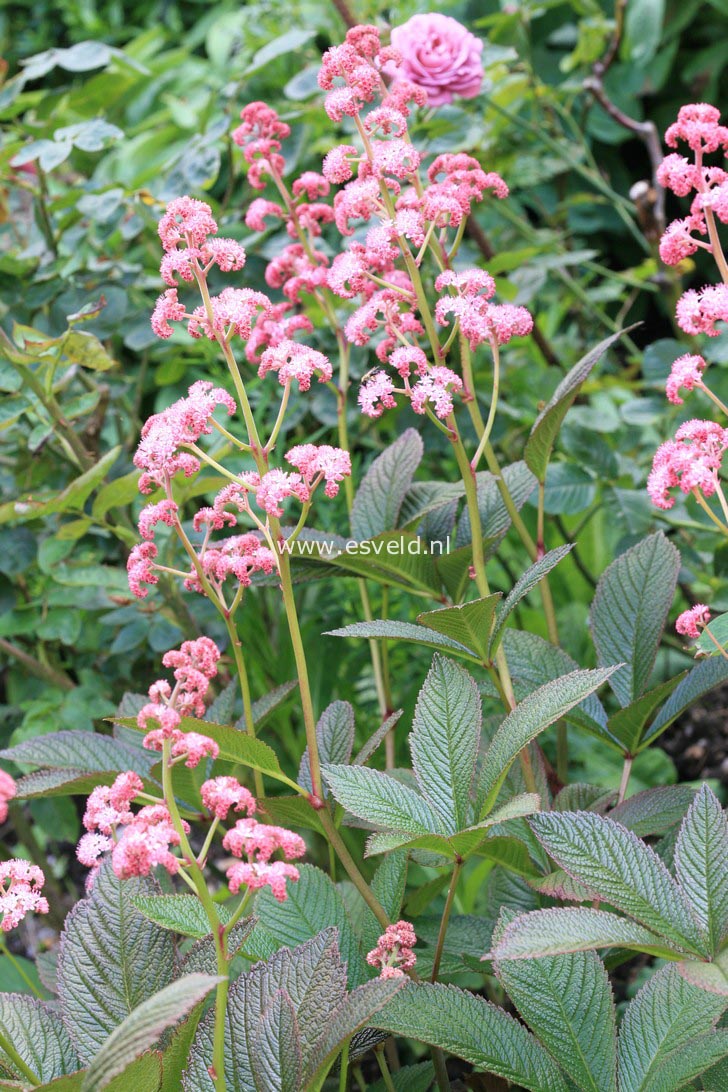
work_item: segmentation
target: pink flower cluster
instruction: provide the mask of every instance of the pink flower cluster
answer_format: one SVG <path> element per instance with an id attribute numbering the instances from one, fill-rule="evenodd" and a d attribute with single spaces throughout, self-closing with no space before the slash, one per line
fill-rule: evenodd
<path id="1" fill-rule="evenodd" d="M 719 484 L 718 475 L 724 454 L 728 446 L 728 430 L 711 421 L 693 419 L 681 425 L 675 434 L 675 438 L 660 445 L 654 457 L 652 469 L 648 478 L 647 488 L 654 504 L 659 508 L 667 510 L 673 507 L 674 500 L 669 491 L 677 487 L 685 494 L 698 491 L 705 497 L 713 496 Z"/>
<path id="2" fill-rule="evenodd" d="M 236 894 L 243 885 L 253 890 L 269 886 L 274 897 L 281 903 L 287 899 L 287 882 L 299 880 L 299 869 L 286 862 L 303 856 L 306 848 L 303 839 L 293 832 L 277 826 L 262 824 L 251 818 L 237 820 L 234 828 L 228 830 L 223 839 L 223 847 L 234 856 L 242 859 L 229 866 L 226 874 L 231 892 Z M 281 851 L 285 859 L 271 862 L 271 858 L 276 851 Z"/>
<path id="3" fill-rule="evenodd" d="M 666 393 L 669 401 L 676 405 L 681 405 L 685 402 L 679 395 L 680 390 L 691 391 L 696 387 L 703 388 L 703 374 L 707 366 L 705 359 L 701 355 L 691 354 L 685 354 L 674 361 L 666 385 Z"/>
<path id="4" fill-rule="evenodd" d="M 483 80 L 482 57 L 483 43 L 452 17 L 436 13 L 414 15 L 401 26 L 394 27 L 391 34 L 391 43 L 400 53 L 400 67 L 394 69 L 393 78 L 405 77 L 426 90 L 428 105 L 437 106 L 452 102 L 453 97 L 472 98 L 479 93 Z"/>
<path id="5" fill-rule="evenodd" d="M 5 822 L 8 815 L 8 802 L 16 796 L 17 789 L 15 780 L 8 774 L 4 771 L 0 770 L 0 823 Z"/>
<path id="6" fill-rule="evenodd" d="M 40 894 L 45 882 L 45 876 L 40 868 L 21 859 L 11 859 L 0 863 L 0 913 L 2 913 L 2 932 L 8 932 L 18 926 L 28 913 L 48 914 L 49 910 L 48 901 Z"/>
<path id="7" fill-rule="evenodd" d="M 366 961 L 371 966 L 380 968 L 380 978 L 386 979 L 404 976 L 405 971 L 413 967 L 416 961 L 414 949 L 416 942 L 414 927 L 403 919 L 395 924 L 389 925 L 378 941 L 377 946 L 367 954 Z"/>
<path id="8" fill-rule="evenodd" d="M 703 604 L 696 604 L 696 605 L 680 614 L 676 621 L 675 627 L 677 632 L 682 635 L 695 639 L 699 637 L 701 629 L 705 627 L 710 622 L 711 614 L 709 608 Z"/>
<path id="9" fill-rule="evenodd" d="M 170 740 L 172 758 L 185 758 L 187 767 L 196 767 L 204 756 L 217 758 L 220 749 L 214 741 L 196 732 L 182 732 L 179 727 L 184 716 L 204 717 L 205 699 L 210 681 L 216 674 L 220 651 L 212 640 L 205 636 L 185 643 L 177 650 L 169 650 L 162 658 L 163 665 L 174 670 L 175 685 L 173 689 L 167 680 L 157 680 L 149 689 L 150 702 L 141 709 L 137 716 L 137 724 L 146 734 L 143 741 L 144 748 L 161 752 L 165 741 Z M 147 732 L 149 721 L 157 722 L 160 727 Z"/>

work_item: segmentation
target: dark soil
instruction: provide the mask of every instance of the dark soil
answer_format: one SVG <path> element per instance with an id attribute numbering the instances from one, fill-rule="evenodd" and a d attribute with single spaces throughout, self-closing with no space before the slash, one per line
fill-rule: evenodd
<path id="1" fill-rule="evenodd" d="M 720 780 L 724 786 L 728 787 L 728 683 L 707 694 L 699 705 L 694 706 L 661 736 L 660 744 L 675 762 L 681 782 L 712 778 Z"/>

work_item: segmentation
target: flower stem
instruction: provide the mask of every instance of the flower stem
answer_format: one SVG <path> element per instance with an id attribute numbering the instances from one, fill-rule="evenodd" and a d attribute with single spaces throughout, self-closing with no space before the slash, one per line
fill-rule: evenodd
<path id="1" fill-rule="evenodd" d="M 633 755 L 626 755 L 624 761 L 621 779 L 618 793 L 617 804 L 621 804 L 625 798 L 631 773 L 633 759 Z"/>
<path id="2" fill-rule="evenodd" d="M 328 839 L 352 882 L 384 930 L 391 923 L 387 914 L 362 875 L 335 825 L 327 808 L 319 810 L 319 818 Z"/>
<path id="3" fill-rule="evenodd" d="M 243 703 L 245 727 L 247 735 L 252 739 L 256 739 L 256 734 L 252 708 L 252 701 L 248 675 L 240 639 L 235 622 L 229 611 L 225 611 L 223 615 L 228 633 L 240 684 Z M 264 794 L 263 778 L 260 771 L 254 770 L 255 795 L 260 799 Z"/>
<path id="4" fill-rule="evenodd" d="M 462 866 L 461 862 L 457 861 L 454 867 L 440 925 L 433 962 L 431 982 L 436 982 L 438 978 L 445 940 L 456 889 Z"/>

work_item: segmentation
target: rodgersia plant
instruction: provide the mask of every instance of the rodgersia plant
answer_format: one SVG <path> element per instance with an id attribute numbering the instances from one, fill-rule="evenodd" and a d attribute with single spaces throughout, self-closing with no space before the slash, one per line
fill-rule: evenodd
<path id="1" fill-rule="evenodd" d="M 347 129 L 316 171 L 291 179 L 284 153 L 290 126 L 263 102 L 247 104 L 235 133 L 256 196 L 244 216 L 251 232 L 280 227 L 284 242 L 265 270 L 268 293 L 245 282 L 246 253 L 239 241 L 224 237 L 210 205 L 188 195 L 173 199 L 159 222 L 164 290 L 153 311 L 152 328 L 164 340 L 178 327 L 218 347 L 232 388 L 197 377 L 186 395 L 146 421 L 134 459 L 146 503 L 128 565 L 130 591 L 146 599 L 164 574 L 213 605 L 227 634 L 227 648 L 199 635 L 163 655 L 168 677 L 123 702 L 111 737 L 69 731 L 18 744 L 3 757 L 33 770 L 17 782 L 0 777 L 1 800 L 66 791 L 88 796 L 78 857 L 88 871 L 87 894 L 66 920 L 55 978 L 43 978 L 58 1003 L 1 996 L 0 1065 L 14 1088 L 67 1077 L 65 1088 L 102 1089 L 119 1077 L 126 1088 L 294 1090 L 361 1085 L 361 1059 L 373 1049 L 387 1089 L 395 1086 L 384 1040 L 399 1035 L 429 1045 L 432 1058 L 397 1078 L 448 1089 L 447 1052 L 533 1092 L 667 1092 L 722 1079 L 728 1033 L 715 1029 L 728 1006 L 728 824 L 714 793 L 681 786 L 628 795 L 633 762 L 692 702 L 728 676 L 723 658 L 708 659 L 670 680 L 652 675 L 677 582 L 680 556 L 665 534 L 652 534 L 617 558 L 599 580 L 590 617 L 596 667 L 582 669 L 561 646 L 549 577 L 572 547 L 547 543 L 547 471 L 563 418 L 616 334 L 571 367 L 534 421 L 520 460 L 502 467 L 492 442 L 503 377 L 502 349 L 532 331 L 532 315 L 500 297 L 490 272 L 466 265 L 460 250 L 474 203 L 509 198 L 506 182 L 460 148 L 431 157 L 413 141 L 409 122 L 428 96 L 375 27 L 361 26 L 324 56 L 319 79 L 330 121 Z M 294 584 L 311 570 L 358 580 L 364 619 L 332 635 L 369 639 L 381 724 L 357 752 L 354 709 L 345 699 L 316 710 Z M 256 634 L 246 623 L 247 600 L 262 582 L 278 597 L 296 665 L 302 757 L 296 772 L 261 737 L 263 715 L 283 696 L 252 694 L 245 655 Z M 349 436 L 356 403 L 364 429 L 398 404 L 450 444 L 460 480 L 415 482 L 424 444 L 412 426 L 378 456 L 355 489 Z M 411 768 L 396 769 L 392 735 L 399 729 L 385 643 L 394 639 L 437 650 L 418 697 L 408 738 Z M 337 443 L 289 443 L 288 411 L 294 389 L 306 396 L 316 383 L 336 397 Z M 618 791 L 569 782 L 568 726 L 618 753 L 624 769 Z M 4 865 L 3 929 L 47 908 L 37 867 L 18 860 Z M 615 1002 L 600 951 L 616 962 L 636 950 L 671 963 L 653 972 L 616 1027 Z M 719 490 L 719 441 L 707 423 L 684 434 L 701 501 Z M 490 562 L 509 530 L 521 545 L 523 574 L 494 592 Z M 445 96 L 477 90 L 476 46 L 449 26 L 464 68 L 439 86 Z M 697 165 L 668 169 L 697 186 L 711 248 L 716 180 Z M 692 108 L 674 132 L 710 144 L 722 130 L 708 108 Z M 324 536 L 313 521 L 341 492 L 350 538 Z M 513 626 L 520 604 L 536 592 L 547 638 Z M 223 653 L 234 664 L 240 719 L 230 689 L 207 704 Z M 388 616 L 389 590 L 426 602 L 414 621 Z M 681 361 L 668 389 L 703 386 L 704 365 Z M 272 419 L 254 410 L 257 379 L 280 393 Z M 321 323 L 337 346 L 331 357 L 308 343 Z M 705 316 L 718 297 L 706 291 L 681 311 Z M 557 764 L 552 768 L 537 740 L 553 726 Z M 428 870 L 428 883 L 407 888 L 409 865 Z M 465 881 L 478 889 L 466 914 L 459 902 Z M 668 249 L 689 246 L 681 230 L 669 229 Z M 466 974 L 474 993 L 442 982 Z M 506 992 L 523 1023 L 496 1003 Z M 319 859 L 326 847 L 329 875 L 303 858 Z M 362 859 L 352 828 L 367 832 Z M 385 739 L 384 770 L 371 763 Z M 365 372 L 354 399 L 350 376 Z M 535 518 L 521 511 L 533 496 Z M 694 607 L 690 626 L 706 618 Z"/>

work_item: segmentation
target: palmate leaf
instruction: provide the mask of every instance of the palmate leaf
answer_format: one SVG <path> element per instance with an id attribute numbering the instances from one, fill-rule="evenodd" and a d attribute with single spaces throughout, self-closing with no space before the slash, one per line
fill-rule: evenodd
<path id="1" fill-rule="evenodd" d="M 409 428 L 393 443 L 375 459 L 363 479 L 355 497 L 351 515 L 352 529 L 355 538 L 360 541 L 368 540 L 383 532 L 397 528 L 400 510 L 424 451 L 422 439 L 414 429 Z"/>
<path id="2" fill-rule="evenodd" d="M 0 1029 L 5 1039 L 11 1044 L 28 1067 L 44 1083 L 66 1074 L 71 1074 L 79 1068 L 78 1056 L 67 1030 L 58 1015 L 36 999 L 18 993 L 0 993 Z M 16 1067 L 15 1063 L 0 1049 L 0 1065 L 10 1073 L 16 1074 L 16 1078 L 28 1079 Z"/>
<path id="3" fill-rule="evenodd" d="M 378 1013 L 372 1024 L 391 1034 L 405 1036 L 440 1048 L 471 1063 L 478 1069 L 496 1074 L 531 1092 L 568 1092 L 568 1084 L 553 1059 L 523 1025 L 490 1002 L 453 986 L 424 983 L 409 983 Z"/>
<path id="4" fill-rule="evenodd" d="M 77 1048 L 81 1062 L 88 1062 L 96 1054 L 112 1031 L 140 1004 L 168 984 L 173 976 L 175 964 L 174 940 L 171 933 L 161 929 L 145 918 L 132 904 L 133 896 L 159 893 L 154 881 L 138 878 L 122 881 L 117 878 L 108 862 L 101 867 L 90 896 L 76 904 L 67 918 L 60 944 L 57 975 L 62 1017 Z"/>
<path id="5" fill-rule="evenodd" d="M 521 701 L 499 726 L 484 757 L 478 792 L 481 819 L 485 817 L 493 806 L 510 767 L 520 751 L 547 727 L 557 721 L 568 711 L 601 686 L 615 671 L 614 667 L 600 669 L 576 671 L 538 688 Z"/>
<path id="6" fill-rule="evenodd" d="M 590 626 L 600 665 L 624 662 L 609 682 L 621 706 L 626 706 L 642 695 L 647 688 L 666 620 L 674 595 L 680 564 L 680 552 L 659 532 L 649 536 L 617 558 L 605 571 L 599 581 L 591 609 Z"/>
<path id="7" fill-rule="evenodd" d="M 525 1021 L 582 1092 L 616 1092 L 616 1022 L 614 1002 L 606 970 L 595 953 L 590 951 L 545 958 L 497 962 L 497 976 Z"/>
<path id="8" fill-rule="evenodd" d="M 684 1049 L 692 1042 L 705 1036 L 716 1023 L 728 1005 L 728 1001 L 705 992 L 685 981 L 679 973 L 675 965 L 667 965 L 658 970 L 642 988 L 627 1008 L 620 1026 L 618 1038 L 618 1067 L 620 1092 L 645 1092 L 649 1089 L 680 1088 L 681 1084 L 659 1085 L 654 1080 L 669 1056 Z"/>
<path id="9" fill-rule="evenodd" d="M 145 1051 L 155 1044 L 163 1032 L 183 1017 L 212 990 L 220 979 L 216 977 L 197 974 L 178 979 L 142 1003 L 114 1030 L 91 1062 L 85 1075 L 81 1092 L 99 1092 L 107 1086 Z"/>
<path id="10" fill-rule="evenodd" d="M 675 952 L 666 941 L 641 926 L 608 912 L 590 908 L 556 908 L 530 911 L 516 918 L 505 927 L 492 952 L 485 957 L 498 961 L 527 959 L 614 947 L 644 951 L 665 957 L 674 957 Z"/>
<path id="11" fill-rule="evenodd" d="M 610 819 L 589 812 L 553 813 L 535 815 L 530 821 L 531 827 L 548 853 L 568 874 L 591 890 L 597 896 L 686 951 L 700 955 L 706 955 L 706 942 L 693 916 L 689 902 L 654 851 L 627 829 Z"/>
<path id="12" fill-rule="evenodd" d="M 385 773 L 365 767 L 333 765 L 322 768 L 322 775 L 329 786 L 335 799 L 354 816 L 382 829 L 416 834 L 445 833 L 437 814 L 427 801 L 411 788 Z"/>
<path id="13" fill-rule="evenodd" d="M 414 772 L 421 792 L 436 811 L 446 832 L 454 833 L 467 825 L 470 806 L 470 796 L 481 733 L 481 701 L 475 682 L 465 669 L 442 656 L 436 656 L 418 696 L 414 714 L 412 731 L 409 738 Z"/>
<path id="14" fill-rule="evenodd" d="M 694 914 L 708 935 L 712 952 L 716 951 L 728 933 L 728 821 L 719 801 L 707 785 L 703 785 L 695 797 L 682 825 L 675 848 L 675 867 L 678 880 L 693 909 Z"/>

